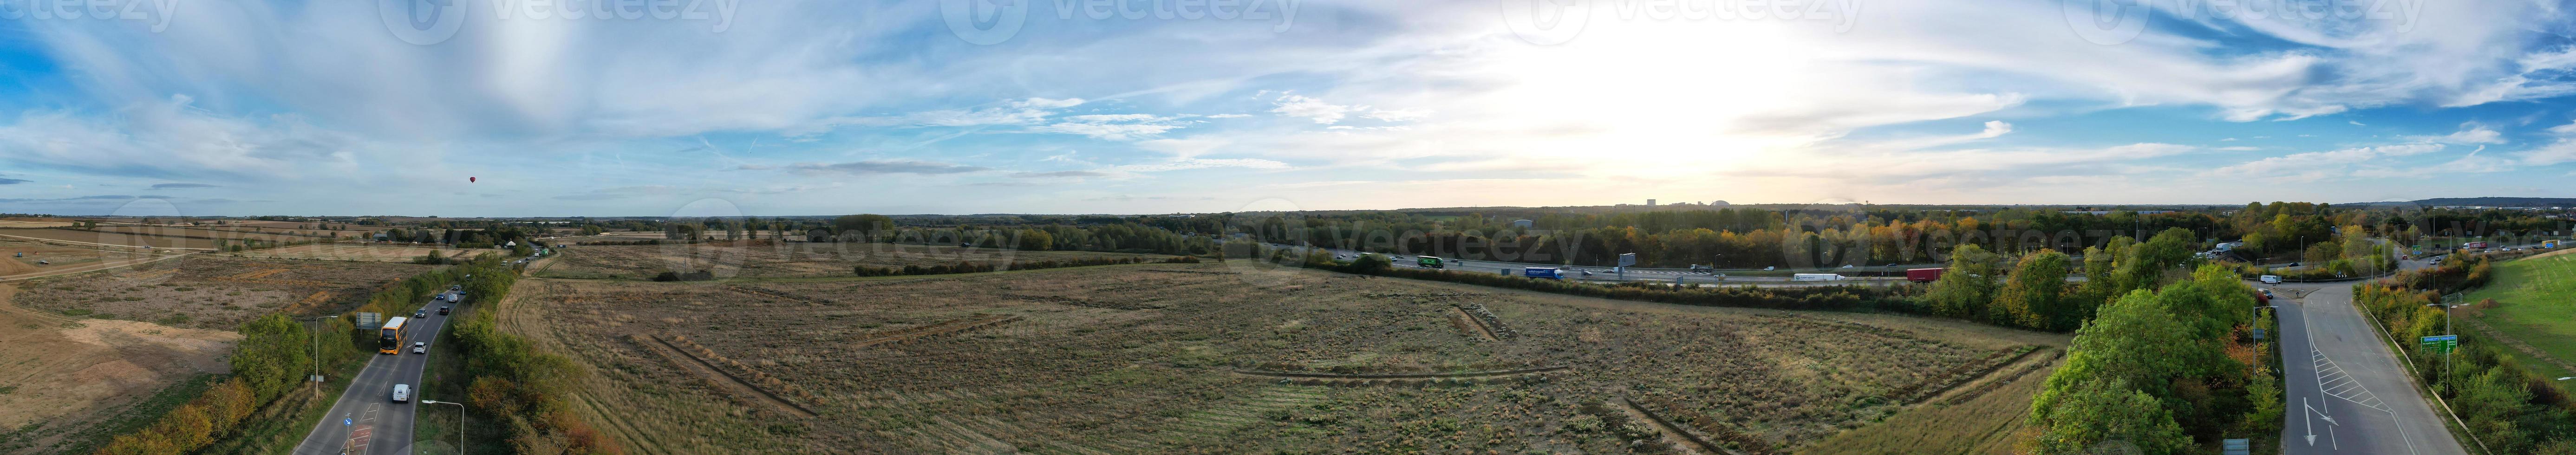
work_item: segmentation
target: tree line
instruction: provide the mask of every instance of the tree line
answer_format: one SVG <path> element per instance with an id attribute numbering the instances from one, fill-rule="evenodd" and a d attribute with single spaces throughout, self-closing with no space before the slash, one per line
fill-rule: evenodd
<path id="1" fill-rule="evenodd" d="M 2554 385 L 2555 379 L 2522 366 L 2503 351 L 2502 340 L 2486 337 L 2483 331 L 2460 332 L 2456 350 L 2447 356 L 2412 342 L 2395 343 L 2405 352 L 2415 379 L 2443 398 L 2466 427 L 2467 432 L 2492 453 L 2576 455 L 2576 402 Z M 2441 307 L 2443 294 L 2484 287 L 2494 276 L 2493 259 L 2484 255 L 2456 255 L 2439 267 L 2402 272 L 2393 278 L 2354 286 L 2354 302 L 2399 341 L 2446 334 L 2449 314 Z M 2494 301 L 2478 303 L 2479 307 L 2494 305 Z M 2516 304 L 2535 304 L 2539 302 L 2512 302 Z"/>

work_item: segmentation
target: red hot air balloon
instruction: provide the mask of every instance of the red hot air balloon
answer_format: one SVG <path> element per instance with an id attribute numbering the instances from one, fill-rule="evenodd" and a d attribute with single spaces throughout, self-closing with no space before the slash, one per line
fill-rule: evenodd
<path id="1" fill-rule="evenodd" d="M 469 177 L 469 183 L 471 183 L 476 182 L 478 178 L 476 177 Z"/>

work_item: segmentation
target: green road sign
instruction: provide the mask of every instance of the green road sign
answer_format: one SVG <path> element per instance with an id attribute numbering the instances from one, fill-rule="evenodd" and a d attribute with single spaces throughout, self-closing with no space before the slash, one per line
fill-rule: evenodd
<path id="1" fill-rule="evenodd" d="M 2458 342 L 2456 335 L 2445 335 L 2443 336 L 2432 336 L 2422 337 L 2420 341 L 2421 346 L 2427 350 L 2432 350 L 2447 355 L 2454 351 Z"/>

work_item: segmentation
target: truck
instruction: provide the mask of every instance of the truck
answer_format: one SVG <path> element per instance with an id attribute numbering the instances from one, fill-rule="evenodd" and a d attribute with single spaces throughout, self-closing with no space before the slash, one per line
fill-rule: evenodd
<path id="1" fill-rule="evenodd" d="M 1946 268 L 1939 268 L 1917 268 L 1907 269 L 1905 272 L 1906 279 L 1911 282 L 1931 282 L 1937 280 L 1946 270 Z"/>
<path id="2" fill-rule="evenodd" d="M 1822 273 L 1802 273 L 1792 275 L 1792 281 L 1839 281 L 1847 278 L 1838 274 Z"/>
<path id="3" fill-rule="evenodd" d="M 2481 249 L 2489 247 L 2489 242 L 2482 242 L 2470 242 L 2462 244 L 2462 248 L 2473 249 Z"/>
<path id="4" fill-rule="evenodd" d="M 1445 263 L 1442 258 L 1431 256 L 1419 256 L 1417 259 L 1417 264 L 1423 267 L 1436 268 L 1445 268 Z"/>
<path id="5" fill-rule="evenodd" d="M 1541 278 L 1563 280 L 1566 269 L 1557 267 L 1527 267 L 1523 269 L 1523 276 L 1531 278 Z"/>
<path id="6" fill-rule="evenodd" d="M 2545 249 L 2553 249 L 2558 247 L 2560 242 L 2556 240 L 2548 240 L 2541 243 L 2540 248 Z"/>

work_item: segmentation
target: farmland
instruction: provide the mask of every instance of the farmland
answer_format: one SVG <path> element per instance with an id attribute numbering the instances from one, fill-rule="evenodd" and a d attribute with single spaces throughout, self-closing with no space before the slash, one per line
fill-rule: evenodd
<path id="1" fill-rule="evenodd" d="M 113 246 L 196 249 L 213 249 L 214 244 L 212 240 L 142 235 L 123 233 L 81 231 L 65 229 L 12 229 L 0 231 L 0 240 L 19 241 L 38 241 L 60 245 L 83 246 Z"/>
<path id="2" fill-rule="evenodd" d="M 299 242 L 326 239 L 334 235 L 345 236 L 362 235 L 360 231 L 303 231 L 279 229 L 263 229 L 244 227 L 188 227 L 166 226 L 100 226 L 96 231 L 138 234 L 150 236 L 257 240 L 267 242 Z"/>
<path id="3" fill-rule="evenodd" d="M 175 327 L 225 330 L 258 315 L 281 311 L 296 313 L 336 307 L 363 300 L 378 288 L 429 267 L 408 264 L 324 263 L 247 259 L 205 255 L 195 256 L 112 270 L 41 278 L 24 282 L 15 300 L 20 307 L 85 318 L 149 321 Z"/>
<path id="4" fill-rule="evenodd" d="M 405 246 L 380 246 L 325 244 L 310 244 L 278 248 L 248 251 L 236 254 L 245 257 L 283 259 L 309 259 L 386 262 L 408 262 L 433 253 L 449 257 L 456 257 L 484 251 L 447 248 Z"/>
<path id="5" fill-rule="evenodd" d="M 585 246 L 566 248 L 562 257 L 548 261 L 534 275 L 553 278 L 645 279 L 664 271 L 711 271 L 719 278 L 760 278 L 850 276 L 854 266 L 887 267 L 948 265 L 960 262 L 996 262 L 1065 260 L 1084 258 L 1161 258 L 1166 256 L 1141 254 L 1064 251 L 1022 251 L 944 246 L 850 243 L 777 242 L 764 240 L 739 242 L 661 245 Z"/>
<path id="6" fill-rule="evenodd" d="M 130 249 L 97 249 L 31 242 L 12 242 L 0 237 L 0 277 L 24 274 L 76 269 L 93 266 L 99 263 L 158 257 L 159 253 Z M 44 261 L 50 263 L 41 265 L 37 261 Z"/>
<path id="7" fill-rule="evenodd" d="M 0 430 L 0 454 L 73 453 L 84 443 L 114 431 L 123 419 L 157 417 L 157 408 L 171 404 L 153 398 L 157 393 L 201 374 L 229 371 L 224 359 L 240 336 L 230 331 L 176 328 L 141 322 L 73 318 L 55 312 L 26 309 L 12 305 L 14 295 L 23 295 L 18 284 L 0 284 L 0 367 Z"/>
<path id="8" fill-rule="evenodd" d="M 1974 409 L 1937 417 L 1982 428 L 2016 425 L 2022 414 L 1988 400 L 2028 400 L 2027 382 L 1994 378 L 2045 371 L 2065 337 L 1920 318 L 1658 305 L 1311 271 L 1247 271 L 1214 263 L 1125 265 L 941 276 L 722 283 L 658 283 L 543 279 L 522 281 L 502 307 L 503 327 L 587 366 L 575 409 L 637 453 L 1133 453 L 1490 452 L 1606 453 L 1675 448 L 1785 454 L 1885 419 L 1944 406 Z"/>
<path id="9" fill-rule="evenodd" d="M 2514 348 L 2507 352 L 2540 373 L 2554 377 L 2576 375 L 2576 326 L 2567 322 L 2576 319 L 2576 307 L 2565 304 L 2566 296 L 2576 295 L 2576 251 L 2560 251 L 2538 256 L 2495 263 L 2493 282 L 2466 295 L 2462 321 L 2471 326 L 2460 328 L 2465 331 L 2475 328 L 2501 335 L 2506 343 Z"/>

